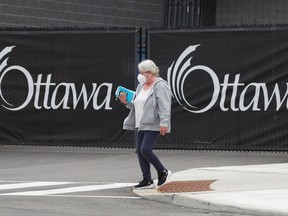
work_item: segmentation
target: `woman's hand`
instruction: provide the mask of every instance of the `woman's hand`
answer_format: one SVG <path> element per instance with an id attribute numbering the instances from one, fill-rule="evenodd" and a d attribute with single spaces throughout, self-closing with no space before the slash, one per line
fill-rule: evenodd
<path id="1" fill-rule="evenodd" d="M 160 126 L 160 135 L 164 136 L 167 132 L 168 128 L 163 126 Z"/>
<path id="2" fill-rule="evenodd" d="M 127 102 L 126 98 L 126 94 L 120 93 L 118 99 L 119 97 L 120 102 L 124 104 L 125 105 L 127 105 L 128 102 Z"/>

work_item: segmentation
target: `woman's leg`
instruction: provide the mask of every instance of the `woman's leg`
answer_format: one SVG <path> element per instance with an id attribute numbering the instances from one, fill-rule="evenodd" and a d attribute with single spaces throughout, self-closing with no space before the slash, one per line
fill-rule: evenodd
<path id="1" fill-rule="evenodd" d="M 139 163 L 142 173 L 144 179 L 150 180 L 152 179 L 151 177 L 150 164 L 142 154 L 141 150 L 143 141 L 144 140 L 145 132 L 143 131 L 138 131 L 137 134 L 137 138 L 136 147 L 138 159 Z"/>
<path id="2" fill-rule="evenodd" d="M 153 149 L 157 140 L 157 139 L 159 136 L 159 132 L 157 131 L 141 131 L 142 136 L 142 141 L 140 149 L 137 149 L 138 152 L 140 150 L 141 155 L 149 165 L 149 171 L 150 177 L 151 179 L 150 167 L 150 163 L 152 164 L 157 171 L 159 173 L 164 171 L 165 169 L 165 168 L 162 164 L 157 156 L 153 153 Z"/>

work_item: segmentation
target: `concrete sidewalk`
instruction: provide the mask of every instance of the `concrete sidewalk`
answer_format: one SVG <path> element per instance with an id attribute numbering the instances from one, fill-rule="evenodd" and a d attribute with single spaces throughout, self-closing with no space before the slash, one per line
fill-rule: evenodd
<path id="1" fill-rule="evenodd" d="M 288 215 L 288 163 L 283 164 L 254 165 L 242 166 L 236 166 L 209 168 L 200 168 L 187 170 L 175 173 L 173 173 L 168 183 L 158 188 L 142 190 L 133 190 L 138 195 L 148 199 L 160 201 L 188 207 L 204 209 L 215 211 L 219 211 L 255 215 Z"/>

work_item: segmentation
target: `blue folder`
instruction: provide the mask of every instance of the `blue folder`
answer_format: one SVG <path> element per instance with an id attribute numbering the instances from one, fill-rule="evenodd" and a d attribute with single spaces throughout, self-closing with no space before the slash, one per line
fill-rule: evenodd
<path id="1" fill-rule="evenodd" d="M 135 91 L 133 91 L 124 87 L 120 86 L 118 86 L 116 92 L 115 91 L 116 99 L 118 99 L 119 95 L 122 93 L 126 94 L 126 99 L 128 103 L 132 103 L 135 95 Z"/>

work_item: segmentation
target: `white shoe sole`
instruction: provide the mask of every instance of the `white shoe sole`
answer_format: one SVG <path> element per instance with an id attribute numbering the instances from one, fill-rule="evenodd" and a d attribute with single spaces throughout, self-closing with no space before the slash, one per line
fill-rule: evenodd
<path id="1" fill-rule="evenodd" d="M 151 189 L 155 188 L 155 185 L 153 184 L 150 185 L 142 187 L 133 187 L 134 190 L 140 190 L 147 189 Z"/>

